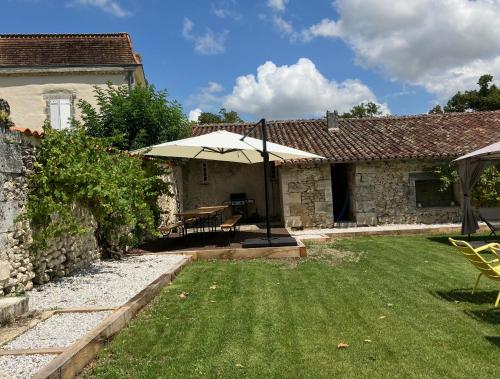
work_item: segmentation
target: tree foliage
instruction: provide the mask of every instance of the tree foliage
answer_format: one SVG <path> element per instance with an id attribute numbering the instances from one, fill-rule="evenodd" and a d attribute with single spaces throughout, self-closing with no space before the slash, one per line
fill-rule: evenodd
<path id="1" fill-rule="evenodd" d="M 236 111 L 228 111 L 224 108 L 221 108 L 218 114 L 216 114 L 209 112 L 202 112 L 198 119 L 198 124 L 210 124 L 231 123 L 240 123 L 244 121 L 240 117 Z"/>
<path id="2" fill-rule="evenodd" d="M 381 116 L 382 112 L 379 105 L 375 103 L 370 101 L 371 102 L 363 102 L 355 106 L 348 112 L 342 114 L 341 117 L 344 118 L 361 118 Z"/>
<path id="3" fill-rule="evenodd" d="M 10 107 L 7 101 L 3 99 L 0 98 L 0 128 L 4 128 L 7 129 L 14 125 L 10 118 Z"/>
<path id="4" fill-rule="evenodd" d="M 496 85 L 492 84 L 493 80 L 493 75 L 485 74 L 480 77 L 477 83 L 479 88 L 462 92 L 458 92 L 453 96 L 450 99 L 444 107 L 437 105 L 428 113 L 460 112 L 471 111 L 479 111 L 500 110 L 500 90 Z M 500 206 L 500 165 L 495 166 L 491 166 L 485 169 L 478 182 L 471 194 L 471 200 L 475 206 Z M 439 176 L 443 185 L 443 189 L 447 188 L 453 183 L 457 182 L 459 178 L 455 165 L 451 164 L 437 166 L 436 172 Z"/>
<path id="5" fill-rule="evenodd" d="M 179 103 L 167 99 L 167 93 L 163 91 L 158 91 L 151 85 L 144 86 L 140 85 L 136 86 L 129 91 L 127 86 L 116 87 L 108 83 L 106 89 L 96 86 L 94 90 L 98 108 L 94 108 L 90 103 L 84 100 L 80 100 L 78 105 L 81 110 L 83 123 L 89 134 L 95 137 L 110 137 L 120 135 L 124 137 L 114 142 L 115 146 L 123 150 L 133 150 L 168 141 L 184 138 L 190 135 L 190 127 Z"/>
<path id="6" fill-rule="evenodd" d="M 89 136 L 81 125 L 75 123 L 73 128 L 60 131 L 45 127 L 45 136 L 41 143 L 37 160 L 34 166 L 34 172 L 30 178 L 30 190 L 26 215 L 35 227 L 34 239 L 37 246 L 43 247 L 52 238 L 65 233 L 77 234 L 83 231 L 74 213 L 75 203 L 90 210 L 98 223 L 97 238 L 104 256 L 119 254 L 126 244 L 132 244 L 145 234 L 156 235 L 157 211 L 156 201 L 159 195 L 167 191 L 166 184 L 157 177 L 164 171 L 152 162 L 143 162 L 142 157 L 134 157 L 113 147 L 122 145 L 119 137 L 102 138 Z"/>
<path id="7" fill-rule="evenodd" d="M 471 90 L 459 91 L 449 99 L 446 105 L 442 108 L 438 105 L 433 108 L 429 113 L 457 112 L 474 111 L 481 111 L 500 110 L 500 89 L 493 83 L 493 76 L 489 74 L 485 74 L 479 78 L 477 84 L 479 88 Z M 442 110 L 438 112 L 436 110 Z"/>
<path id="8" fill-rule="evenodd" d="M 440 114 L 444 113 L 443 109 L 442 109 L 441 105 L 438 104 L 436 105 L 427 113 L 432 114 Z"/>
<path id="9" fill-rule="evenodd" d="M 485 169 L 480 177 L 480 178 L 470 195 L 472 204 L 477 207 L 495 207 L 500 205 L 500 164 L 490 166 Z M 456 165 L 449 163 L 437 165 L 433 170 L 437 174 L 441 181 L 441 190 L 446 190 L 455 183 L 459 182 L 459 176 Z"/>

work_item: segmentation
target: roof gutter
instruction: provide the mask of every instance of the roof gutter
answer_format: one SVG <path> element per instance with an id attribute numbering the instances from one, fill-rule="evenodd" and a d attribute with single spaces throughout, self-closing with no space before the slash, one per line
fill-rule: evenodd
<path id="1" fill-rule="evenodd" d="M 134 69 L 142 67 L 142 64 L 91 64 L 85 65 L 79 64 L 81 65 L 60 65 L 38 66 L 0 66 L 0 74 L 18 74 L 27 73 L 25 74 L 44 72 L 48 73 L 52 72 L 56 72 L 75 71 L 75 69 L 85 69 L 85 71 L 105 71 L 111 69 L 127 70 Z"/>

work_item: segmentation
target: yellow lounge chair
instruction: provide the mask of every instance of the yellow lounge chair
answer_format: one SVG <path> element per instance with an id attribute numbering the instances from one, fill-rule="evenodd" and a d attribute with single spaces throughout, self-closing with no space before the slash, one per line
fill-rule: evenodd
<path id="1" fill-rule="evenodd" d="M 474 293 L 481 277 L 483 275 L 493 280 L 500 281 L 500 258 L 500 244 L 494 243 L 487 244 L 475 249 L 468 243 L 464 241 L 449 238 L 449 241 L 460 250 L 464 257 L 468 259 L 480 272 L 475 283 L 472 293 Z M 479 253 L 488 250 L 497 256 L 497 258 L 489 261 L 485 260 Z M 500 300 L 500 291 L 495 303 L 495 307 L 499 306 Z"/>

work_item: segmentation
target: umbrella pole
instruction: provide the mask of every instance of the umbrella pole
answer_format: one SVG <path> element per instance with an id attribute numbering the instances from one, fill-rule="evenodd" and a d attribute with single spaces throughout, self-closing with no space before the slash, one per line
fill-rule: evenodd
<path id="1" fill-rule="evenodd" d="M 267 236 L 267 240 L 270 247 L 271 245 L 271 231 L 269 209 L 269 171 L 268 173 L 269 167 L 269 154 L 267 150 L 267 131 L 265 119 L 263 119 L 260 121 L 262 133 L 263 149 L 261 154 L 263 158 L 264 174 L 265 199 L 266 226 Z"/>

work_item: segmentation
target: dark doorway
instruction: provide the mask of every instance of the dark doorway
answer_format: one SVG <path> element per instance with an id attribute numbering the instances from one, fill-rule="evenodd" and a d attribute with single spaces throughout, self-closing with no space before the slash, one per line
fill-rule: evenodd
<path id="1" fill-rule="evenodd" d="M 334 222 L 351 221 L 349 184 L 350 164 L 333 164 L 331 167 L 332 193 L 333 198 Z"/>

